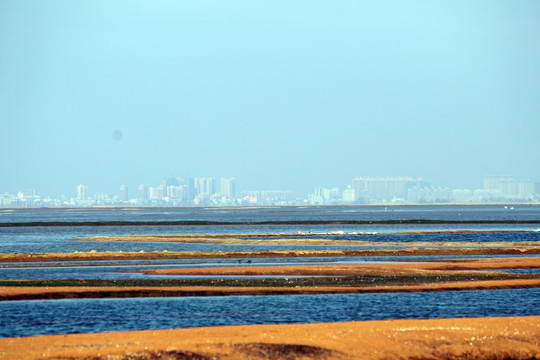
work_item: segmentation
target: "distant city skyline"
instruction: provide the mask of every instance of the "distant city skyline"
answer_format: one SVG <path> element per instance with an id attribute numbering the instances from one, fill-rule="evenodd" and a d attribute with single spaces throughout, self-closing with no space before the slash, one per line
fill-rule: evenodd
<path id="1" fill-rule="evenodd" d="M 238 189 L 285 189 L 301 196 L 318 188 L 345 188 L 356 176 L 425 178 L 434 187 L 482 189 L 484 174 L 510 174 L 519 179 L 540 180 L 540 67 L 537 62 L 540 57 L 540 0 L 508 1 L 409 1 L 244 1 L 221 2 L 164 0 L 159 2 L 105 1 L 31 1 L 3 0 L 0 5 L 0 190 L 12 193 L 33 188 L 39 194 L 72 197 L 78 184 L 87 185 L 90 193 L 119 194 L 119 186 L 125 184 L 132 199 L 140 184 L 159 184 L 162 176 L 175 175 L 236 177 Z"/>
<path id="2" fill-rule="evenodd" d="M 45 194 L 40 194 L 34 189 L 25 189 L 14 194 L 7 192 L 0 193 L 0 207 L 38 206 L 99 206 L 120 205 L 143 206 L 231 206 L 242 205 L 246 206 L 269 205 L 327 205 L 350 204 L 395 203 L 434 203 L 457 202 L 464 203 L 477 202 L 540 201 L 540 182 L 522 179 L 509 175 L 489 175 L 483 177 L 483 186 L 471 189 L 442 186 L 433 186 L 427 181 L 421 178 L 403 177 L 354 177 L 346 187 L 333 187 L 315 186 L 310 192 L 301 194 L 285 189 L 239 188 L 235 177 L 167 177 L 157 184 L 141 184 L 130 192 L 130 186 L 121 184 L 115 193 L 106 193 L 99 189 L 93 189 L 85 184 L 78 184 L 74 190 L 74 195 L 58 198 Z"/>
<path id="3" fill-rule="evenodd" d="M 44 191 L 37 185 L 32 185 L 30 181 L 28 186 L 19 186 L 15 185 L 10 188 L 0 188 L 0 193 L 10 193 L 14 194 L 29 190 L 41 194 L 45 194 L 49 197 L 62 198 L 78 197 L 79 192 L 78 185 L 84 185 L 86 189 L 86 193 L 92 196 L 97 193 L 111 195 L 120 195 L 121 192 L 120 187 L 125 186 L 124 195 L 131 199 L 136 198 L 139 186 L 144 185 L 148 188 L 154 185 L 157 186 L 173 179 L 212 179 L 213 182 L 211 186 L 215 189 L 219 188 L 223 179 L 235 179 L 235 190 L 241 191 L 260 190 L 284 190 L 291 191 L 298 197 L 304 197 L 316 188 L 332 188 L 337 187 L 342 191 L 353 184 L 354 178 L 401 178 L 414 179 L 428 184 L 433 187 L 459 189 L 477 189 L 486 187 L 486 179 L 490 177 L 510 178 L 516 180 L 516 190 L 518 181 L 529 181 L 533 183 L 540 183 L 540 179 L 522 178 L 517 176 L 505 174 L 501 175 L 495 175 L 485 175 L 473 182 L 471 186 L 456 186 L 451 183 L 450 178 L 448 182 L 436 183 L 429 179 L 422 176 L 398 176 L 356 175 L 349 179 L 343 179 L 337 183 L 325 183 L 316 178 L 307 179 L 302 187 L 294 186 L 294 184 L 288 184 L 284 181 L 280 182 L 281 187 L 264 187 L 263 184 L 258 185 L 243 178 L 230 176 L 176 176 L 170 175 L 166 177 L 152 176 L 157 181 L 145 182 L 121 182 L 110 185 L 111 181 L 103 177 L 96 183 L 85 181 L 80 181 L 66 188 L 50 192 Z M 201 188 L 208 185 L 200 184 Z"/>

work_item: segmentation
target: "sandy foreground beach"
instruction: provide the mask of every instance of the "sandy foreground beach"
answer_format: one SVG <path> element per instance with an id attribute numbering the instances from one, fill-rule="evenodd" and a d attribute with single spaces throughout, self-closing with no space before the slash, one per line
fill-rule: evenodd
<path id="1" fill-rule="evenodd" d="M 540 316 L 527 317 L 472 318 L 419 320 L 395 320 L 313 324 L 233 326 L 169 330 L 63 335 L 0 339 L 0 359 L 111 359 L 276 359 L 540 359 Z"/>

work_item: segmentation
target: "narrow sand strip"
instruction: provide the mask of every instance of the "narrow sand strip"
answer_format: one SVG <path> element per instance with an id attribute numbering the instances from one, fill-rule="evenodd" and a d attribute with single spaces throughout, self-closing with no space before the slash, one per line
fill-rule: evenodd
<path id="1" fill-rule="evenodd" d="M 386 241 L 375 241 L 382 236 L 395 235 L 412 235 L 474 233 L 500 233 L 533 232 L 529 231 L 518 230 L 516 231 L 452 231 L 430 232 L 407 232 L 371 234 L 362 235 L 368 240 L 347 239 L 341 240 L 344 235 L 321 234 L 299 235 L 277 234 L 232 234 L 210 235 L 135 235 L 113 236 L 101 236 L 71 239 L 73 241 L 118 242 L 164 242 L 187 243 L 235 244 L 254 245 L 322 245 L 353 246 L 400 246 L 404 247 L 423 246 L 464 247 L 536 247 L 540 246 L 536 241 L 499 241 L 495 242 L 435 241 L 420 241 L 408 242 Z M 337 240 L 331 236 L 338 237 Z"/>
<path id="2" fill-rule="evenodd" d="M 143 251 L 135 252 L 124 252 L 120 251 L 110 252 L 99 252 L 95 251 L 67 253 L 62 253 L 0 254 L 0 263 L 11 262 L 26 262 L 78 261 L 125 260 L 158 260 L 181 259 L 218 259 L 222 258 L 233 259 L 249 258 L 312 257 L 354 257 L 377 256 L 437 256 L 441 255 L 458 256 L 501 255 L 540 255 L 540 247 L 488 248 L 418 248 L 368 250 L 322 250 L 318 251 L 308 250 L 266 251 L 230 251 L 206 252 L 186 251 L 182 252 L 156 251 L 147 252 Z"/>
<path id="3" fill-rule="evenodd" d="M 440 291 L 463 290 L 513 289 L 518 288 L 540 288 L 540 279 L 514 279 L 512 280 L 494 280 L 450 282 L 438 283 L 405 284 L 401 285 L 353 286 L 277 287 L 231 287 L 209 286 L 161 287 L 124 287 L 104 286 L 89 287 L 85 286 L 75 287 L 35 287 L 13 286 L 0 286 L 0 300 L 64 299 L 95 298 L 161 297 L 202 296 L 262 295 L 278 295 L 352 293 L 397 292 Z"/>
<path id="4" fill-rule="evenodd" d="M 176 268 L 133 271 L 153 275 L 217 275 L 258 276 L 262 275 L 317 276 L 350 276 L 366 274 L 399 274 L 417 272 L 419 276 L 427 275 L 425 271 L 485 270 L 508 269 L 525 269 L 540 268 L 540 258 L 510 258 L 484 259 L 480 258 L 457 262 L 425 263 L 404 263 L 368 264 L 334 265 L 317 264 L 307 265 L 250 266 L 231 266 L 196 268 Z"/>

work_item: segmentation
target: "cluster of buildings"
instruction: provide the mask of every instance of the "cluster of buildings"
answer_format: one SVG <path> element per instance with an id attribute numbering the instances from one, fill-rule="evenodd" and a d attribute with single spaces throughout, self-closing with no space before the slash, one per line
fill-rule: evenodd
<path id="1" fill-rule="evenodd" d="M 170 177 L 157 186 L 140 185 L 133 191 L 125 185 L 120 186 L 117 194 L 112 195 L 100 192 L 92 193 L 88 185 L 81 184 L 76 187 L 75 197 L 63 198 L 58 199 L 41 197 L 32 189 L 21 191 L 16 194 L 5 193 L 0 195 L 0 207 L 77 207 L 122 206 L 275 206 L 298 205 L 301 201 L 293 197 L 293 192 L 285 190 L 267 190 L 237 191 L 236 179 L 232 177 L 215 178 L 211 177 Z"/>
<path id="2" fill-rule="evenodd" d="M 172 177 L 165 180 L 160 184 L 156 186 L 148 186 L 141 184 L 135 192 L 134 196 L 130 196 L 129 188 L 125 185 L 120 186 L 118 194 L 114 196 L 110 196 L 99 192 L 92 197 L 89 195 L 88 186 L 82 184 L 77 186 L 77 194 L 76 198 L 70 200 L 75 203 L 81 205 L 83 204 L 100 206 L 115 205 L 158 206 L 193 206 L 216 205 L 235 205 L 237 200 L 236 187 L 236 178 L 220 178 L 218 182 L 215 177 L 198 177 L 192 178 Z"/>
<path id="3" fill-rule="evenodd" d="M 314 192 L 309 194 L 308 199 L 310 204 L 362 204 L 385 203 L 466 203 L 513 202 L 521 201 L 530 202 L 540 201 L 540 183 L 527 180 L 518 181 L 512 176 L 485 176 L 483 188 L 473 190 L 467 189 L 454 189 L 447 187 L 434 187 L 420 178 L 400 177 L 360 177 L 354 178 L 351 184 L 340 194 L 337 188 L 326 189 L 317 187 Z"/>
<path id="4" fill-rule="evenodd" d="M 292 191 L 273 190 L 259 191 L 237 191 L 236 178 L 224 177 L 217 179 L 213 177 L 170 177 L 157 186 L 147 186 L 142 184 L 133 192 L 125 185 L 121 185 L 117 194 L 113 195 L 97 192 L 92 194 L 88 186 L 81 184 L 76 187 L 76 197 L 58 199 L 39 196 L 33 188 L 13 194 L 8 193 L 0 194 L 0 207 L 81 207 L 104 206 L 277 206 L 399 203 L 450 203 L 529 202 L 540 202 L 540 183 L 527 180 L 517 180 L 512 176 L 486 176 L 482 188 L 474 190 L 466 189 L 453 189 L 446 187 L 434 187 L 420 178 L 402 177 L 357 177 L 341 192 L 338 187 L 328 188 L 317 187 L 305 198 L 295 197 Z"/>
<path id="5" fill-rule="evenodd" d="M 231 177 L 223 177 L 218 180 L 213 177 L 189 177 L 185 178 L 180 177 L 176 178 L 170 178 L 166 180 L 161 184 L 155 187 L 149 187 L 141 184 L 138 188 L 137 197 L 129 201 L 133 204 L 147 206 L 227 206 L 250 205 L 287 205 L 293 201 L 293 195 L 291 191 L 247 191 L 237 192 L 237 183 L 235 178 Z"/>

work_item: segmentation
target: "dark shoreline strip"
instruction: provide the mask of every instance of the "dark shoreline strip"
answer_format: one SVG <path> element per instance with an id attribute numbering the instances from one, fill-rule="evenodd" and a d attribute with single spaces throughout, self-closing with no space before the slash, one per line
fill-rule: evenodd
<path id="1" fill-rule="evenodd" d="M 60 253 L 56 254 L 38 253 L 0 254 L 0 263 L 20 263 L 72 261 L 95 261 L 134 260 L 207 259 L 234 259 L 257 258 L 296 258 L 327 257 L 342 257 L 355 256 L 359 257 L 370 256 L 401 256 L 405 257 L 416 256 L 435 256 L 442 255 L 455 256 L 504 255 L 520 256 L 529 255 L 540 255 L 540 248 L 467 248 L 463 249 L 455 248 L 440 248 L 406 249 L 367 250 L 305 251 L 276 251 L 242 252 L 238 251 L 224 252 L 190 252 L 186 253 L 180 252 L 149 252 L 141 253 L 135 252 L 113 253 Z"/>
<path id="2" fill-rule="evenodd" d="M 507 273 L 494 270 L 482 271 L 473 269 L 453 271 L 442 274 L 437 272 L 424 274 L 420 276 L 416 274 L 380 275 L 365 274 L 355 275 L 329 275 L 297 277 L 284 275 L 280 277 L 268 278 L 260 276 L 233 278 L 219 278 L 177 279 L 141 279 L 107 280 L 92 279 L 82 280 L 0 280 L 0 287 L 34 287 L 48 288 L 57 287 L 84 288 L 107 287 L 120 289 L 127 287 L 149 288 L 156 287 L 164 289 L 175 287 L 232 287 L 236 288 L 253 287 L 265 288 L 270 287 L 314 287 L 318 286 L 327 287 L 364 287 L 389 285 L 438 284 L 436 283 L 508 280 L 539 279 L 540 275 L 525 273 Z"/>
<path id="3" fill-rule="evenodd" d="M 230 225 L 235 226 L 272 225 L 382 225 L 423 224 L 427 225 L 432 224 L 472 225 L 477 224 L 540 224 L 540 219 L 536 220 L 441 220 L 419 219 L 410 219 L 406 220 L 379 220 L 375 221 L 359 220 L 306 220 L 245 222 L 196 221 L 100 221 L 78 222 L 64 222 L 60 221 L 42 222 L 6 222 L 0 223 L 0 227 L 40 227 L 97 226 L 213 226 L 217 225 L 224 226 Z"/>
<path id="4" fill-rule="evenodd" d="M 163 297 L 201 297 L 224 296 L 258 296 L 281 295 L 303 295 L 326 294 L 349 294 L 372 293 L 393 293 L 462 291 L 516 289 L 538 288 L 539 286 L 526 284 L 491 286 L 480 285 L 476 287 L 462 287 L 450 284 L 449 286 L 440 288 L 432 287 L 420 288 L 416 287 L 398 286 L 391 288 L 380 287 L 376 288 L 370 287 L 333 287 L 329 288 L 321 287 L 292 287 L 252 288 L 247 290 L 240 288 L 214 288 L 210 287 L 203 289 L 169 289 L 165 288 L 155 289 L 116 289 L 79 292 L 75 291 L 63 291 L 44 293 L 7 295 L 0 297 L 0 301 L 35 300 L 92 299 L 119 298 L 140 298 Z"/>

